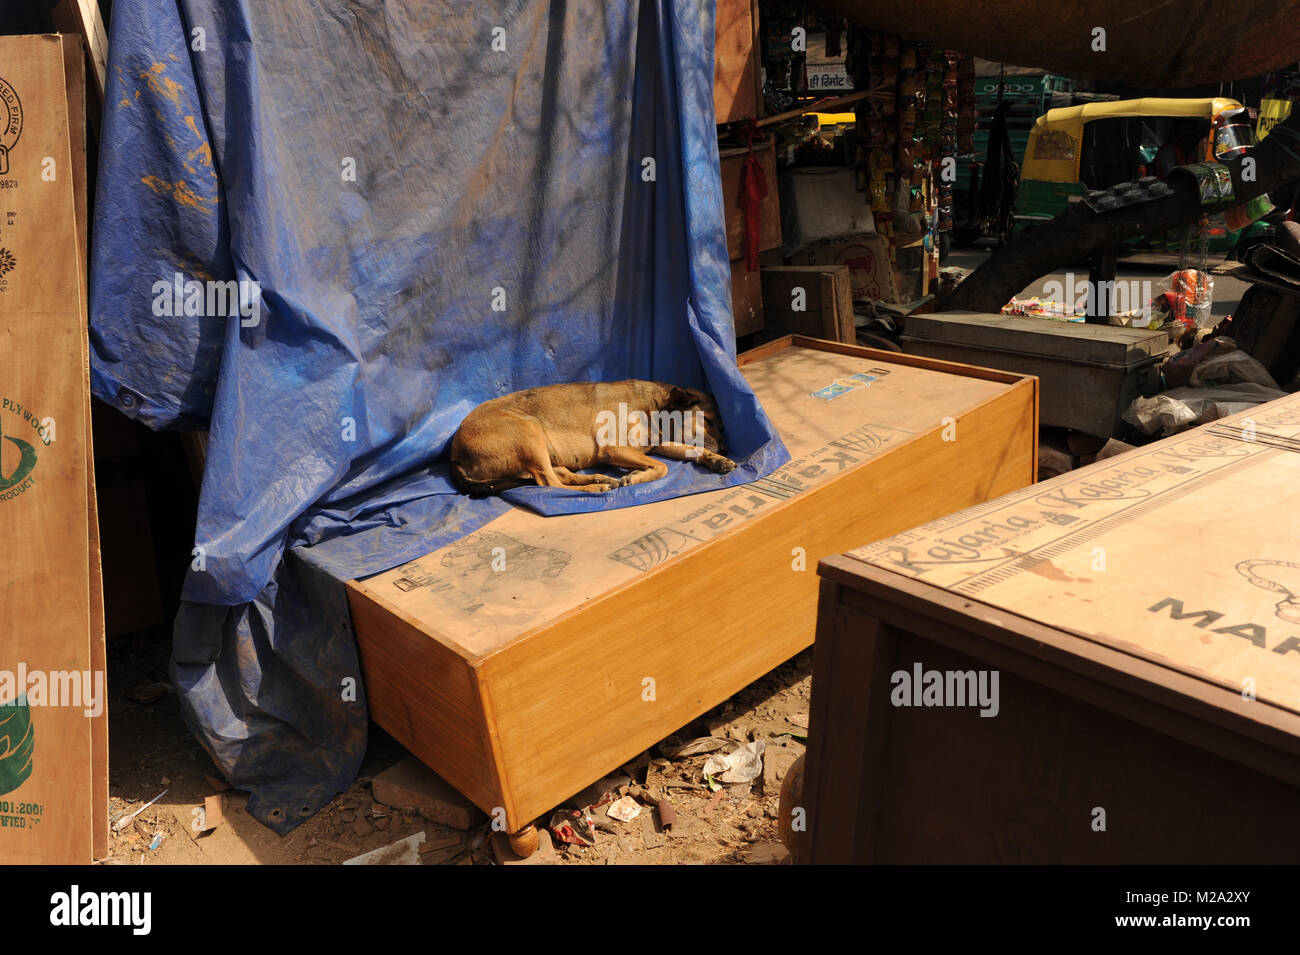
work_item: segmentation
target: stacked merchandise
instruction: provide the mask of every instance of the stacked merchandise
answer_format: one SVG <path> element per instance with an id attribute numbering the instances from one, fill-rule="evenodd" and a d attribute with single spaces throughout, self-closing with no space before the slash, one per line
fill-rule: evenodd
<path id="1" fill-rule="evenodd" d="M 862 134 L 865 172 L 878 234 L 888 246 L 890 263 L 897 263 L 899 246 L 915 243 L 921 235 L 952 229 L 951 184 L 938 177 L 943 158 L 957 156 L 963 135 L 962 104 L 966 104 L 967 138 L 974 130 L 974 62 L 952 51 L 941 50 L 877 31 L 857 30 L 851 42 L 849 67 L 858 89 L 893 91 L 895 96 L 872 97 L 858 105 L 858 127 Z"/>

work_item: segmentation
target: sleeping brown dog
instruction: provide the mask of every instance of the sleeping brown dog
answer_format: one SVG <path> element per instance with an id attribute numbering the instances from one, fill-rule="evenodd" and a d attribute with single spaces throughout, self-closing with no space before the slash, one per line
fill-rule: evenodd
<path id="1" fill-rule="evenodd" d="M 458 489 L 474 495 L 492 494 L 508 488 L 532 484 L 550 487 L 570 487 L 589 492 L 605 492 L 617 487 L 654 481 L 667 474 L 667 464 L 648 455 L 696 462 L 717 473 L 728 473 L 737 465 L 722 455 L 720 414 L 713 398 L 704 392 L 651 381 L 631 380 L 618 382 L 557 384 L 513 393 L 483 403 L 465 416 L 450 446 L 451 476 Z M 620 477 L 603 474 L 581 475 L 579 470 L 605 466 L 630 472 Z"/>

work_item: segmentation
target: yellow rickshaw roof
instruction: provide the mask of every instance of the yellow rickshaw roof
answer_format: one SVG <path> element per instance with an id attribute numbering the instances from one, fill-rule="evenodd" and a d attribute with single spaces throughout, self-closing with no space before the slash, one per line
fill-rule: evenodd
<path id="1" fill-rule="evenodd" d="M 1064 123 L 1079 123 L 1101 118 L 1125 115 L 1175 117 L 1190 117 L 1210 119 L 1220 110 L 1226 108 L 1238 108 L 1243 105 L 1235 99 L 1219 97 L 1211 98 L 1167 98 L 1148 97 L 1135 99 L 1089 103 L 1076 106 L 1053 108 L 1037 119 L 1036 128 Z"/>

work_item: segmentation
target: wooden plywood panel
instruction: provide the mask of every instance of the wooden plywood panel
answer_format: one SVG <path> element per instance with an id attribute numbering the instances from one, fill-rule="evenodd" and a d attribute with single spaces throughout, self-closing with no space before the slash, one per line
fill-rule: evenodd
<path id="1" fill-rule="evenodd" d="M 463 647 L 431 641 L 418 623 L 385 600 L 385 596 L 356 583 L 349 586 L 349 599 L 366 686 L 370 716 L 437 770 L 460 791 L 487 811 L 498 805 L 500 788 L 480 692 Z"/>
<path id="2" fill-rule="evenodd" d="M 5 576 L 0 583 L 0 617 L 9 629 L 0 652 L 0 704 L 0 759 L 0 858 L 8 862 L 87 862 L 106 842 L 104 805 L 106 783 L 93 780 L 104 769 L 103 703 L 102 630 L 98 596 L 92 597 L 92 531 L 83 245 L 78 228 L 63 44 L 58 36 L 0 37 L 4 161 L 0 179 L 9 181 L 0 226 L 0 388 L 0 539 L 6 542 Z"/>
<path id="3" fill-rule="evenodd" d="M 753 0 L 717 0 L 715 21 L 715 55 L 714 102 L 716 123 L 721 124 L 756 118 L 759 114 L 759 90 L 757 61 L 755 53 L 755 40 L 757 36 L 757 13 Z"/>
<path id="4" fill-rule="evenodd" d="M 1300 395 L 1291 397 L 1061 476 L 1004 498 L 849 553 L 851 557 L 1027 617 L 1240 694 L 1248 684 L 1260 702 L 1300 714 L 1300 560 L 1293 533 L 1280 531 L 1300 512 Z M 1165 571 L 1154 571 L 1153 558 Z"/>
<path id="5" fill-rule="evenodd" d="M 744 258 L 747 229 L 745 213 L 741 203 L 742 189 L 742 171 L 748 155 L 748 149 L 727 149 L 721 153 L 720 162 L 729 260 Z M 769 192 L 761 199 L 759 251 L 780 247 L 782 239 L 774 144 L 770 142 L 754 147 L 754 153 L 762 169 Z"/>
<path id="6" fill-rule="evenodd" d="M 83 321 L 88 307 L 88 206 L 86 145 L 87 113 L 85 46 L 80 36 L 64 35 L 61 39 L 63 54 L 69 130 L 69 141 L 77 242 L 77 274 Z M 104 593 L 98 522 L 98 506 L 94 476 L 93 430 L 89 387 L 84 389 L 86 440 L 88 531 L 90 659 L 92 672 L 106 672 L 106 650 L 104 621 Z M 108 854 L 108 717 L 106 706 L 92 721 L 92 853 L 97 860 Z M 89 382 L 89 337 L 82 336 L 82 360 L 84 381 Z"/>
<path id="7" fill-rule="evenodd" d="M 743 258 L 731 262 L 731 277 L 732 281 L 731 298 L 736 338 L 764 329 L 764 317 L 762 287 L 759 270 L 749 271 Z"/>

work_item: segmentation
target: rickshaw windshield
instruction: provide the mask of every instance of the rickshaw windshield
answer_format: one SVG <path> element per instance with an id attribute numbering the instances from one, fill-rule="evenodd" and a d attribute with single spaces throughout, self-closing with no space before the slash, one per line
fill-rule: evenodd
<path id="1" fill-rule="evenodd" d="M 1214 118 L 1214 153 L 1218 160 L 1238 158 L 1256 143 L 1255 132 L 1249 109 L 1242 107 L 1221 110 Z"/>

